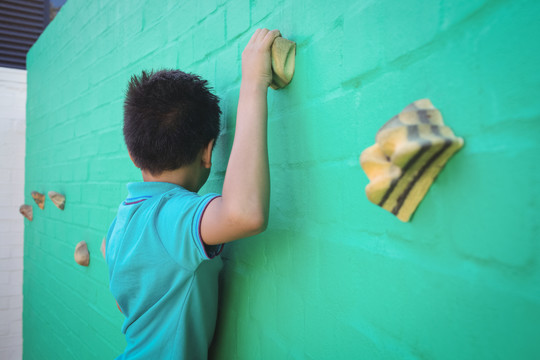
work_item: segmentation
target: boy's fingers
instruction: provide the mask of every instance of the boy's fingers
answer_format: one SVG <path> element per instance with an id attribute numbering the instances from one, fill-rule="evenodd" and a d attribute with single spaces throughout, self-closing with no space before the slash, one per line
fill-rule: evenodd
<path id="1" fill-rule="evenodd" d="M 262 49 L 269 49 L 272 45 L 276 37 L 282 36 L 279 30 L 274 30 L 270 31 L 270 30 L 265 28 L 261 28 L 256 30 L 249 41 L 248 45 L 252 46 L 256 46 Z"/>
<path id="2" fill-rule="evenodd" d="M 277 37 L 281 36 L 281 34 L 279 30 L 271 30 L 273 31 L 268 31 L 265 35 L 264 39 L 263 40 L 264 46 L 269 48 Z"/>
<path id="3" fill-rule="evenodd" d="M 255 43 L 258 42 L 260 42 L 265 36 L 268 32 L 269 30 L 264 28 L 260 28 L 256 30 L 255 33 L 252 38 Z"/>
<path id="4" fill-rule="evenodd" d="M 261 33 L 263 29 L 257 29 L 252 36 L 248 44 L 252 44 L 257 42 L 258 39 L 261 35 Z"/>
<path id="5" fill-rule="evenodd" d="M 259 31 L 255 31 L 248 42 L 248 45 L 254 43 L 255 40 L 257 36 L 258 32 Z"/>

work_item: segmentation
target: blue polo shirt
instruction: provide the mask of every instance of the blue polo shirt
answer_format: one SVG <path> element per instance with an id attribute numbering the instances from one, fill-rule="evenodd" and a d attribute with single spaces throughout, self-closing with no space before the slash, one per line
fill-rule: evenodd
<path id="1" fill-rule="evenodd" d="M 122 332 L 126 335 L 127 346 L 123 354 L 117 359 L 206 359 L 216 324 L 218 289 L 218 275 L 223 263 L 219 256 L 223 246 L 207 246 L 201 241 L 200 226 L 202 215 L 208 204 L 219 194 L 201 196 L 174 184 L 157 182 L 128 183 L 128 197 L 119 207 L 117 216 L 111 225 L 107 236 L 106 253 L 110 279 L 110 289 L 125 317 Z"/>

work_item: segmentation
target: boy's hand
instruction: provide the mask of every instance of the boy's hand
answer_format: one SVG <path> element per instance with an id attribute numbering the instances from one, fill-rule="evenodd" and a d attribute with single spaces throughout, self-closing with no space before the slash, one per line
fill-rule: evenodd
<path id="1" fill-rule="evenodd" d="M 242 54 L 242 82 L 255 86 L 260 86 L 267 88 L 270 84 L 272 80 L 271 53 L 271 47 L 276 37 L 280 36 L 279 30 L 258 29 L 254 34 L 245 48 Z"/>

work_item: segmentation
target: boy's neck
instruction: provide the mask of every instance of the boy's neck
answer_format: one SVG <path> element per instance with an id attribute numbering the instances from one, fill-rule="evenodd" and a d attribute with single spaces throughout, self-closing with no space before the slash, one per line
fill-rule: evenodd
<path id="1" fill-rule="evenodd" d="M 146 182 L 163 182 L 175 184 L 180 186 L 190 191 L 194 192 L 198 192 L 202 184 L 199 184 L 200 178 L 197 168 L 193 164 L 169 171 L 165 171 L 158 175 L 154 175 L 149 172 L 145 170 L 141 170 L 143 179 Z"/>

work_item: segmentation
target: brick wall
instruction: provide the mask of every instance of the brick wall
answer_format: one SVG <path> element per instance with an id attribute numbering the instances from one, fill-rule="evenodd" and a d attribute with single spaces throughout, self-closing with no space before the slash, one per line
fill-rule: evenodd
<path id="1" fill-rule="evenodd" d="M 537 335 L 540 318 L 540 281 L 538 225 L 540 169 L 534 165 L 540 148 L 539 51 L 533 43 L 540 31 L 536 17 L 540 4 L 532 0 L 347 1 L 221 0 L 190 2 L 160 1 L 69 1 L 29 53 L 27 148 L 25 199 L 29 203 L 31 190 L 65 192 L 68 201 L 63 213 L 49 202 L 25 228 L 24 327 L 24 359 L 80 359 L 113 358 L 125 346 L 120 331 L 122 319 L 108 291 L 106 266 L 98 249 L 118 204 L 126 196 L 125 182 L 140 180 L 140 175 L 130 162 L 121 136 L 122 96 L 131 73 L 172 66 L 207 77 L 222 100 L 224 126 L 214 154 L 214 171 L 202 192 L 220 191 L 233 134 L 240 77 L 240 53 L 256 27 L 278 28 L 298 44 L 295 76 L 289 88 L 269 94 L 269 139 L 272 185 L 271 219 L 267 233 L 226 246 L 221 284 L 220 311 L 212 359 L 416 359 L 539 358 Z M 380 126 L 412 101 L 427 97 L 442 111 L 445 121 L 467 143 L 438 177 L 410 223 L 404 223 L 367 201 L 364 192 L 367 180 L 357 161 L 362 150 L 372 144 Z M 92 258 L 88 269 L 73 262 L 74 247 L 81 240 L 87 241 Z"/>
<path id="2" fill-rule="evenodd" d="M 6 360 L 22 359 L 22 324 L 23 234 L 24 224 L 18 210 L 24 200 L 25 122 L 26 84 L 26 71 L 4 68 L 0 67 L 0 358 Z"/>

